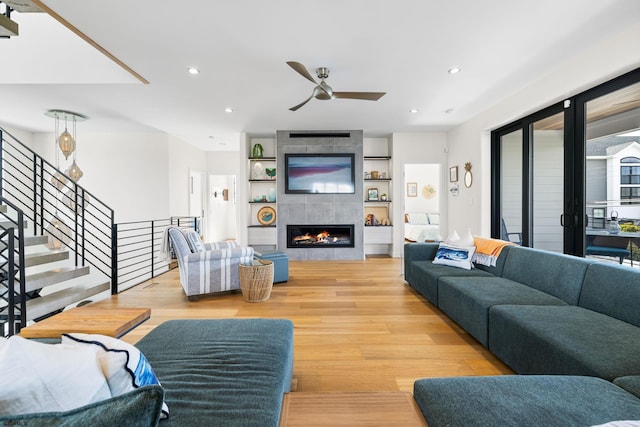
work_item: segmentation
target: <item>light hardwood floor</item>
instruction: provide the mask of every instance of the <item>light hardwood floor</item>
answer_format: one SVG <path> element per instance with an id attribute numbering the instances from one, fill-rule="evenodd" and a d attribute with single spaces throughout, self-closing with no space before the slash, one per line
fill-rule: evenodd
<path id="1" fill-rule="evenodd" d="M 151 318 L 121 338 L 133 344 L 164 320 L 183 318 L 226 318 L 241 317 L 289 318 L 294 322 L 294 374 L 299 392 L 379 392 L 398 391 L 411 392 L 413 383 L 417 378 L 474 375 L 495 375 L 512 373 L 508 368 L 446 316 L 406 284 L 401 273 L 400 259 L 384 258 L 370 258 L 365 261 L 290 261 L 289 282 L 274 285 L 270 300 L 260 303 L 244 302 L 240 291 L 189 302 L 180 286 L 177 269 L 95 304 L 104 307 L 151 307 Z"/>

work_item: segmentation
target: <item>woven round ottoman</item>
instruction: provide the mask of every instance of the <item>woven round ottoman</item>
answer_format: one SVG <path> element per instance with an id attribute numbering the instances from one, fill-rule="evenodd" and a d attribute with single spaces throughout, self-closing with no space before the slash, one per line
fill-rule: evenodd
<path id="1" fill-rule="evenodd" d="M 252 265 L 239 264 L 240 281 L 240 285 L 243 296 L 246 302 L 262 302 L 268 300 L 270 296 L 273 284 L 274 274 L 274 266 L 272 261 L 264 260 L 254 260 Z"/>

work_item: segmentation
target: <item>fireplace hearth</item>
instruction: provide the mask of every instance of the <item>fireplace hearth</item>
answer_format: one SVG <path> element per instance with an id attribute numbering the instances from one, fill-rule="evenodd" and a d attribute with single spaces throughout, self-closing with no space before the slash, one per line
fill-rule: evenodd
<path id="1" fill-rule="evenodd" d="M 343 247 L 354 248 L 354 224 L 347 224 L 345 225 L 287 225 L 287 248 L 328 248 Z"/>

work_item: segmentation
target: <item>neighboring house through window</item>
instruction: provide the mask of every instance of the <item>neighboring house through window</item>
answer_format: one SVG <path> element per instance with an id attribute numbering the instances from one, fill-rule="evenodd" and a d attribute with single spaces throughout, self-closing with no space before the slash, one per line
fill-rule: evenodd
<path id="1" fill-rule="evenodd" d="M 620 185 L 621 183 L 620 194 L 621 201 L 622 205 L 640 204 L 640 158 L 636 157 L 625 157 L 620 160 L 621 166 Z"/>

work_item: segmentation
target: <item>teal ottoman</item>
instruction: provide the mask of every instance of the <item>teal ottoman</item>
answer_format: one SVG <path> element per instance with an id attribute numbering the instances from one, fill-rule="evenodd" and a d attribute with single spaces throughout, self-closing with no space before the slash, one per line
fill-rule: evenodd
<path id="1" fill-rule="evenodd" d="M 262 252 L 255 252 L 253 256 L 257 259 L 268 260 L 273 262 L 274 266 L 274 283 L 284 282 L 288 281 L 288 256 L 284 252 L 276 251 L 264 251 Z"/>

